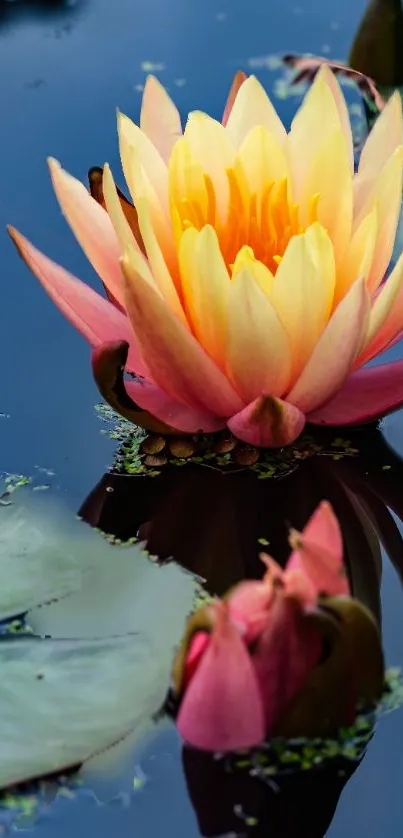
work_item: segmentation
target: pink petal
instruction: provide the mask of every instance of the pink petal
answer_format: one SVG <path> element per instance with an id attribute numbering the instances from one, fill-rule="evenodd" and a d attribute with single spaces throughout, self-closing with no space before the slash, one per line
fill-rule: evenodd
<path id="1" fill-rule="evenodd" d="M 191 433 L 216 431 L 225 427 L 225 420 L 219 420 L 211 414 L 200 413 L 173 400 L 163 391 L 146 379 L 137 380 L 124 380 L 124 372 L 127 363 L 128 345 L 125 341 L 111 341 L 103 344 L 95 349 L 92 355 L 92 364 L 94 377 L 103 398 L 118 412 L 134 423 L 151 431 L 163 434 L 177 432 Z"/>
<path id="2" fill-rule="evenodd" d="M 349 372 L 357 352 L 362 342 L 362 335 L 366 331 L 369 314 L 369 298 L 364 279 L 357 279 L 335 310 L 317 343 L 311 356 L 295 385 L 287 396 L 287 400 L 298 406 L 300 410 L 307 414 L 327 400 L 338 390 Z"/>
<path id="3" fill-rule="evenodd" d="M 130 346 L 128 361 L 128 369 L 140 375 L 149 375 L 143 362 L 128 318 L 111 303 L 38 250 L 23 236 L 10 226 L 8 231 L 21 257 L 39 280 L 50 297 L 62 313 L 88 341 L 92 347 L 96 347 L 105 342 L 114 340 L 127 341 Z"/>
<path id="4" fill-rule="evenodd" d="M 64 170 L 56 160 L 49 158 L 48 162 L 54 190 L 62 211 L 73 232 L 84 252 L 112 296 L 122 307 L 124 302 L 124 289 L 122 273 L 119 260 L 121 253 L 118 240 L 112 223 L 107 212 L 90 194 L 82 183 Z"/>
<path id="5" fill-rule="evenodd" d="M 290 544 L 294 549 L 287 563 L 286 572 L 299 571 L 307 576 L 314 589 L 316 596 L 323 594 L 330 596 L 349 595 L 349 587 L 343 561 L 343 544 L 340 526 L 329 502 L 323 501 L 311 517 L 302 533 L 292 530 L 290 534 Z"/>
<path id="6" fill-rule="evenodd" d="M 222 124 L 226 126 L 236 98 L 239 90 L 242 85 L 247 78 L 246 73 L 242 71 L 238 71 L 235 75 L 229 92 L 223 115 L 222 120 Z"/>
<path id="7" fill-rule="evenodd" d="M 285 594 L 295 601 L 299 603 L 302 608 L 315 606 L 317 599 L 317 595 L 314 588 L 306 574 L 297 569 L 293 569 L 283 570 L 271 556 L 265 553 L 261 553 L 260 558 L 267 568 L 267 572 L 264 578 L 266 582 L 271 581 L 272 585 L 277 584 L 277 587 L 281 587 Z"/>
<path id="8" fill-rule="evenodd" d="M 229 612 L 232 620 L 239 626 L 242 631 L 242 635 L 246 643 L 252 643 L 263 629 L 267 622 L 269 610 L 273 599 L 273 586 L 271 580 L 265 579 L 261 581 L 246 580 L 235 586 L 230 592 L 227 601 Z"/>
<path id="9" fill-rule="evenodd" d="M 227 424 L 232 433 L 241 440 L 255 446 L 262 447 L 281 447 L 294 441 L 301 433 L 305 424 L 305 415 L 293 405 L 278 398 L 262 395 L 253 402 L 246 406 L 243 410 L 231 417 Z"/>
<path id="10" fill-rule="evenodd" d="M 192 745 L 203 750 L 225 752 L 249 748 L 260 744 L 265 736 L 262 704 L 252 663 L 246 648 L 235 626 L 230 621 L 225 607 L 219 604 L 216 608 L 216 623 L 210 642 L 182 699 L 177 721 L 178 730 L 184 739 Z"/>
<path id="11" fill-rule="evenodd" d="M 195 433 L 199 432 L 210 433 L 223 429 L 225 425 L 225 420 L 219 418 L 208 412 L 198 411 L 176 401 L 156 385 L 148 381 L 142 382 L 127 380 L 125 384 L 126 391 L 133 400 L 145 410 L 151 413 L 159 419 L 169 425 L 184 433 Z"/>
<path id="12" fill-rule="evenodd" d="M 403 256 L 401 256 L 391 274 L 381 288 L 373 303 L 369 324 L 369 333 L 362 352 L 355 360 L 354 369 L 358 369 L 384 351 L 400 336 L 403 326 Z M 370 329 L 373 324 L 374 328 Z"/>
<path id="13" fill-rule="evenodd" d="M 403 405 L 403 360 L 377 366 L 364 368 L 350 375 L 335 396 L 323 406 L 308 415 L 307 420 L 313 424 L 341 426 L 358 424 L 373 421 L 397 409 Z"/>
<path id="14" fill-rule="evenodd" d="M 204 631 L 198 631 L 193 636 L 189 648 L 185 663 L 182 682 L 181 689 L 186 690 L 198 667 L 202 658 L 206 651 L 210 643 L 210 634 Z"/>
<path id="15" fill-rule="evenodd" d="M 92 354 L 92 365 L 94 377 L 100 392 L 104 399 L 119 413 L 130 421 L 152 432 L 165 434 L 181 432 L 187 433 L 204 432 L 211 432 L 225 427 L 225 420 L 218 420 L 211 414 L 199 413 L 173 400 L 153 383 L 144 379 L 135 381 L 124 379 L 124 371 L 126 367 L 129 344 L 123 340 L 104 343 L 95 349 Z"/>
<path id="16" fill-rule="evenodd" d="M 271 730 L 293 696 L 301 689 L 309 672 L 318 662 L 321 652 L 322 641 L 315 629 L 305 622 L 298 605 L 284 596 L 283 592 L 279 591 L 272 609 L 266 629 L 259 639 L 257 650 L 253 658 L 256 673 L 263 701 L 266 725 L 266 733 L 270 734 Z"/>
<path id="17" fill-rule="evenodd" d="M 337 557 L 338 564 L 341 565 L 343 557 L 343 541 L 340 526 L 337 518 L 330 503 L 326 501 L 322 501 L 317 508 L 308 521 L 302 533 L 303 538 L 316 543 L 318 547 L 331 552 Z"/>

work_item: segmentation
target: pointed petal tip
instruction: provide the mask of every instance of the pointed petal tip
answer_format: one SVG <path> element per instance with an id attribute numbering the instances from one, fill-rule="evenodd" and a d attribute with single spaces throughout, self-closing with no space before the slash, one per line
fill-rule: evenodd
<path id="1" fill-rule="evenodd" d="M 282 447 L 295 441 L 302 431 L 305 424 L 305 415 L 296 407 L 290 403 L 274 397 L 262 395 L 228 420 L 228 427 L 236 437 L 249 444 L 259 447 Z"/>
<path id="2" fill-rule="evenodd" d="M 343 595 L 348 596 L 350 592 L 349 585 L 343 559 L 343 541 L 340 526 L 331 504 L 327 501 L 322 501 L 311 516 L 302 532 L 291 530 L 289 536 L 289 542 L 293 551 L 287 563 L 286 573 L 299 572 L 307 580 L 312 588 L 315 598 L 323 593 L 328 596 Z"/>
<path id="3" fill-rule="evenodd" d="M 216 611 L 216 623 L 206 650 L 182 700 L 177 721 L 177 725 L 179 732 L 185 740 L 195 747 L 210 752 L 228 752 L 251 748 L 261 743 L 264 737 L 263 707 L 251 659 L 244 643 L 237 629 L 229 618 L 227 607 L 222 602 Z"/>
<path id="4" fill-rule="evenodd" d="M 331 400 L 308 415 L 307 421 L 315 425 L 336 426 L 342 426 L 363 424 L 380 419 L 403 406 L 403 359 L 383 364 L 365 367 L 349 375 L 345 382 Z"/>
<path id="5" fill-rule="evenodd" d="M 26 249 L 29 245 L 28 241 L 13 225 L 6 225 L 6 229 L 12 241 L 16 248 L 19 255 L 24 262 L 30 267 L 30 265 L 27 256 Z"/>

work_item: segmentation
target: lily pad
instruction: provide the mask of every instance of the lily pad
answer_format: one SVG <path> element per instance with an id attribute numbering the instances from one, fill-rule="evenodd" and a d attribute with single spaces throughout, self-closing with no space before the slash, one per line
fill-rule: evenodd
<path id="1" fill-rule="evenodd" d="M 183 632 L 186 618 L 192 609 L 196 588 L 193 577 L 174 564 L 158 567 L 140 545 L 120 547 L 111 545 L 97 532 L 69 516 L 67 511 L 47 501 L 40 503 L 30 498 L 0 511 L 4 516 L 1 530 L 3 571 L 0 599 L 3 615 L 14 615 L 29 610 L 25 620 L 34 634 L 4 634 L 0 636 L 0 740 L 2 744 L 0 788 L 76 766 L 122 739 L 150 726 L 152 718 L 162 706 L 168 687 L 173 654 Z M 43 599 L 49 604 L 36 606 Z"/>
<path id="2" fill-rule="evenodd" d="M 130 732 L 146 717 L 157 710 L 166 685 L 164 679 L 159 679 L 158 667 L 150 662 L 150 649 L 146 637 L 129 636 L 96 640 L 42 640 L 35 637 L 4 638 L 0 643 L 0 664 L 2 675 L 0 694 L 0 734 L 2 746 L 2 756 L 0 766 L 0 787 L 6 787 L 30 778 L 49 774 L 79 765 L 90 756 L 115 742 Z"/>
<path id="3" fill-rule="evenodd" d="M 39 604 L 65 595 L 80 586 L 83 573 L 83 565 L 81 559 L 81 537 L 71 528 L 66 539 L 66 524 L 62 522 L 61 510 L 53 501 L 44 508 L 44 503 L 30 496 L 29 501 L 22 502 L 13 494 L 13 502 L 6 506 L 0 506 L 0 572 L 1 576 L 0 597 L 0 620 L 16 616 Z"/>

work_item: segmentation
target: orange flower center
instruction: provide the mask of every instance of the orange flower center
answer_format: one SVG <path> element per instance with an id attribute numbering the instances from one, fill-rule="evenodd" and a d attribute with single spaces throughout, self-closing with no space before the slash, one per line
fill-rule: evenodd
<path id="1" fill-rule="evenodd" d="M 217 209 L 217 200 L 212 178 L 203 172 L 203 190 L 199 189 L 171 203 L 173 224 L 178 238 L 190 226 L 200 231 L 207 224 L 214 227 L 218 236 L 221 251 L 230 273 L 240 250 L 246 246 L 251 248 L 255 258 L 264 264 L 274 274 L 292 236 L 300 234 L 310 225 L 317 221 L 317 211 L 319 199 L 319 193 L 312 195 L 305 225 L 301 225 L 299 205 L 290 201 L 287 178 L 266 183 L 260 194 L 250 194 L 242 185 L 239 174 L 234 168 L 228 168 L 226 172 L 229 190 L 228 209 L 225 220 L 220 219 Z"/>

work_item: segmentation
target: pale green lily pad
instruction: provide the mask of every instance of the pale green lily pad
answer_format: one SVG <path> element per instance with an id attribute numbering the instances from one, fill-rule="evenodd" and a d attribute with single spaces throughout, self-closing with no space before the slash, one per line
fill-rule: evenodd
<path id="1" fill-rule="evenodd" d="M 97 640 L 59 640 L 22 637 L 11 640 L 5 639 L 0 642 L 0 664 L 2 675 L 0 691 L 0 735 L 2 746 L 0 766 L 0 786 L 5 787 L 36 776 L 45 775 L 77 765 L 129 733 L 146 717 L 157 710 L 161 701 L 161 674 L 162 678 L 162 698 L 166 687 L 164 666 L 158 667 L 158 662 L 150 665 L 150 648 L 147 636 L 127 636 Z"/>
<path id="2" fill-rule="evenodd" d="M 79 543 L 75 544 L 73 539 L 62 537 L 66 534 L 60 529 L 61 517 L 59 508 L 53 503 L 49 503 L 45 517 L 42 504 L 31 496 L 22 503 L 19 495 L 13 495 L 13 502 L 6 506 L 0 506 L 0 568 L 2 583 L 0 587 L 0 619 L 4 620 L 19 615 L 40 603 L 64 596 L 71 591 L 79 588 L 83 571 L 81 557 L 80 538 L 76 537 Z"/>
<path id="3" fill-rule="evenodd" d="M 9 619 L 29 611 L 29 625 L 39 634 L 74 637 L 98 637 L 146 630 L 153 633 L 156 643 L 163 625 L 171 626 L 175 642 L 179 639 L 185 617 L 192 607 L 196 584 L 192 576 L 173 563 L 163 567 L 156 566 L 140 545 L 114 547 L 97 532 L 75 518 L 52 498 L 30 494 L 13 496 L 13 504 L 0 509 L 0 565 L 2 580 L 0 591 L 0 620 Z"/>
<path id="4" fill-rule="evenodd" d="M 37 636 L 0 635 L 0 739 L 2 746 L 0 786 L 7 786 L 33 777 L 61 771 L 68 767 L 87 760 L 127 736 L 132 748 L 138 731 L 143 732 L 153 726 L 152 718 L 163 704 L 169 684 L 171 661 L 184 629 L 186 619 L 193 606 L 196 584 L 192 576 L 173 563 L 163 567 L 157 566 L 140 546 L 113 547 L 95 531 L 49 500 L 30 495 L 20 503 L 18 495 L 12 505 L 0 510 L 3 519 L 0 531 L 2 541 L 3 581 L 0 598 L 2 616 L 29 610 L 26 621 Z M 47 600 L 48 604 L 36 607 L 40 600 Z"/>

